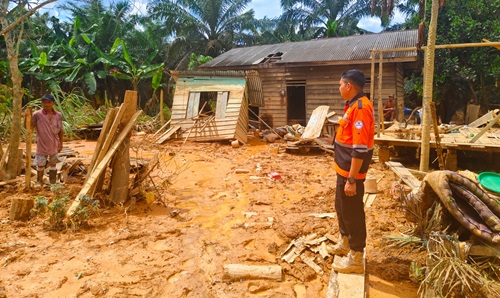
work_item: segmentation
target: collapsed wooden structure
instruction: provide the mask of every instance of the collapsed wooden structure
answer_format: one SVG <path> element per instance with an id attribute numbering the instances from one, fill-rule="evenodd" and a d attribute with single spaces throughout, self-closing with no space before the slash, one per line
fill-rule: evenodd
<path id="1" fill-rule="evenodd" d="M 250 103 L 255 104 L 262 101 L 262 94 L 260 90 L 260 80 L 250 72 L 227 71 L 197 72 L 176 72 L 172 71 L 172 75 L 176 81 L 176 89 L 174 95 L 170 121 L 156 133 L 157 137 L 156 143 L 161 144 L 170 138 L 174 137 L 196 141 L 206 141 L 237 140 L 242 143 L 246 143 L 249 120 L 248 108 Z"/>
<path id="2" fill-rule="evenodd" d="M 103 188 L 105 170 L 110 162 L 112 163 L 112 171 L 110 185 L 110 200 L 116 203 L 122 203 L 127 200 L 129 193 L 130 160 L 129 153 L 130 139 L 131 131 L 135 124 L 136 120 L 142 111 L 136 111 L 137 107 L 137 91 L 126 91 L 123 103 L 120 107 L 109 110 L 100 135 L 97 142 L 93 157 L 88 169 L 88 176 L 82 188 L 70 207 L 67 212 L 67 216 L 71 216 L 78 208 L 81 199 L 85 196 L 93 196 L 95 192 L 99 191 Z"/>
<path id="3" fill-rule="evenodd" d="M 486 114 L 466 125 L 434 126 L 436 128 L 431 135 L 430 146 L 437 149 L 443 150 L 444 169 L 457 170 L 457 151 L 478 151 L 488 153 L 487 155 L 491 155 L 492 163 L 498 162 L 492 155 L 500 153 L 500 129 L 493 127 L 496 124 L 500 125 L 500 110 L 496 109 L 487 112 Z M 411 147 L 418 148 L 422 146 L 421 133 L 421 129 L 420 125 L 409 125 L 396 123 L 381 132 L 380 136 L 375 136 L 375 144 L 379 145 L 379 161 L 385 162 L 390 160 L 390 147 Z"/>

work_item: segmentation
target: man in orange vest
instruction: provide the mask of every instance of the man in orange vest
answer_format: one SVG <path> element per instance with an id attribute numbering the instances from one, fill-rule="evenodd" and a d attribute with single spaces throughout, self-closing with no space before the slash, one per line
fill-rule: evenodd
<path id="1" fill-rule="evenodd" d="M 341 75 L 339 90 L 342 98 L 346 100 L 346 105 L 343 116 L 339 122 L 339 127 L 335 139 L 335 152 L 334 165 L 337 175 L 335 205 L 339 225 L 340 235 L 339 240 L 331 253 L 342 255 L 347 255 L 339 262 L 335 262 L 333 269 L 343 273 L 364 273 L 363 255 L 366 244 L 366 226 L 363 200 L 364 190 L 364 181 L 373 154 L 374 140 L 374 118 L 373 105 L 363 92 L 366 79 L 364 74 L 358 70 L 348 70 Z"/>

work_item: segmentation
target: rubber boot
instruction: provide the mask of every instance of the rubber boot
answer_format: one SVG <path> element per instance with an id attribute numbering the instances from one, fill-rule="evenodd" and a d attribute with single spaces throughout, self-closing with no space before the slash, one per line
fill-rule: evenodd
<path id="1" fill-rule="evenodd" d="M 347 255 L 349 251 L 348 237 L 340 234 L 338 242 L 331 248 L 328 248 L 327 250 L 330 254 L 337 255 Z"/>
<path id="2" fill-rule="evenodd" d="M 44 171 L 42 170 L 38 170 L 37 173 L 37 179 L 36 186 L 42 187 L 43 185 L 43 179 Z"/>
<path id="3" fill-rule="evenodd" d="M 332 266 L 334 270 L 340 273 L 364 273 L 364 271 L 363 252 L 359 252 L 351 250 L 350 250 L 347 256 L 343 257 L 339 262 L 334 262 L 333 266 Z"/>
<path id="4" fill-rule="evenodd" d="M 49 180 L 50 184 L 55 184 L 56 182 L 57 170 L 49 170 Z"/>

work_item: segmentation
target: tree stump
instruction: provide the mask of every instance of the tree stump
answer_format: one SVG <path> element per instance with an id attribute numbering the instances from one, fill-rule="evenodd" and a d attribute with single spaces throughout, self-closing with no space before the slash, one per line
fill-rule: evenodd
<path id="1" fill-rule="evenodd" d="M 30 212 L 31 210 L 34 206 L 34 200 L 32 199 L 20 198 L 14 198 L 11 200 L 10 213 L 10 220 L 28 220 L 30 216 Z"/>

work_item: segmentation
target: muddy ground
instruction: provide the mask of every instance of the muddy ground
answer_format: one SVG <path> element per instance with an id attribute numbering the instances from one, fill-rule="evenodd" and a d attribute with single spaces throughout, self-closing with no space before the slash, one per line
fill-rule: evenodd
<path id="1" fill-rule="evenodd" d="M 119 207 L 101 203 L 100 212 L 78 231 L 49 229 L 44 218 L 36 217 L 26 222 L 8 221 L 11 198 L 44 196 L 50 199 L 54 196 L 50 189 L 25 191 L 21 183 L 0 187 L 0 297 L 325 297 L 332 260 L 310 251 L 305 252 L 325 271 L 321 276 L 298 258 L 290 265 L 280 258 L 293 239 L 313 233 L 337 235 L 338 229 L 336 218 L 316 218 L 310 214 L 334 213 L 335 172 L 332 167 L 333 156 L 322 151 L 313 152 L 303 155 L 278 152 L 277 144 L 269 144 L 254 138 L 246 145 L 233 149 L 229 143 L 198 143 L 177 141 L 155 146 L 144 136 L 133 136 L 131 157 L 148 160 L 157 152 L 161 157 L 160 166 L 144 185 L 144 191 L 152 191 L 154 185 L 160 190 L 151 204 L 140 198 Z M 374 161 L 371 172 L 380 181 L 378 187 L 380 191 L 371 207 L 366 209 L 368 231 L 366 288 L 368 297 L 417 297 L 418 284 L 409 278 L 410 261 L 422 261 L 423 252 L 388 247 L 382 236 L 404 231 L 406 221 L 399 203 L 389 195 L 390 186 L 396 179 L 395 174 Z M 279 265 L 283 267 L 283 281 L 252 280 L 229 281 L 225 278 L 223 268 L 224 264 Z M 64 144 L 78 153 L 72 160 L 80 159 L 86 167 L 90 163 L 95 144 L 91 141 L 72 141 Z M 69 176 L 63 188 L 73 200 L 82 187 L 83 177 Z M 274 172 L 282 179 L 270 179 L 267 174 Z"/>

